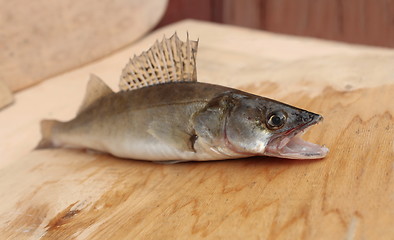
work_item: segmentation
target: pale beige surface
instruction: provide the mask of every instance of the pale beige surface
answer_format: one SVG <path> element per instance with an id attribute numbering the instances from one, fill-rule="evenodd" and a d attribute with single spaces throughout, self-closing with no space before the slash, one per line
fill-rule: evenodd
<path id="1" fill-rule="evenodd" d="M 12 103 L 13 101 L 13 96 L 11 92 L 7 86 L 1 80 L 0 83 L 0 110 L 5 107 Z"/>
<path id="2" fill-rule="evenodd" d="M 156 25 L 163 15 L 167 5 L 167 0 L 119 0 L 115 1 L 109 0 L 96 1 L 92 0 L 79 1 L 65 0 L 60 1 L 40 0 L 31 1 L 19 0 L 12 1 L 0 0 L 0 80 L 4 81 L 12 91 L 20 90 L 49 77 L 80 66 L 107 55 L 131 43 L 144 35 Z"/>
<path id="3" fill-rule="evenodd" d="M 42 239 L 66 239 L 71 236 L 77 239 L 174 239 L 206 238 L 285 239 L 392 239 L 394 235 L 394 177 L 393 172 L 394 150 L 394 103 L 394 54 L 393 50 L 369 48 L 298 38 L 192 21 L 185 21 L 157 31 L 131 47 L 98 62 L 52 79 L 16 95 L 17 104 L 0 112 L 0 149 L 2 169 L 0 173 L 0 234 L 1 238 Z M 182 39 L 187 29 L 192 38 L 201 38 L 197 62 L 199 80 L 232 86 L 287 102 L 322 114 L 326 120 L 305 135 L 305 139 L 327 145 L 331 151 L 326 159 L 318 161 L 294 161 L 269 158 L 255 158 L 233 161 L 163 165 L 120 159 L 105 155 L 97 155 L 81 151 L 55 150 L 29 152 L 39 140 L 38 121 L 43 118 L 69 119 L 75 114 L 82 99 L 89 73 L 95 73 L 116 89 L 119 75 L 129 56 L 146 49 L 158 38 L 171 35 L 176 29 Z"/>

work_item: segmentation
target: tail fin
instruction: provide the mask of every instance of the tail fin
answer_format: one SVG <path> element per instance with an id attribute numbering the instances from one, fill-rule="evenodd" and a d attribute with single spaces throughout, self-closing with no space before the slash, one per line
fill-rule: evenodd
<path id="1" fill-rule="evenodd" d="M 42 138 L 38 145 L 37 145 L 35 149 L 41 149 L 50 148 L 54 148 L 55 146 L 52 140 L 52 133 L 55 126 L 61 123 L 60 121 L 54 120 L 42 120 L 40 124 L 41 124 L 41 130 Z"/>

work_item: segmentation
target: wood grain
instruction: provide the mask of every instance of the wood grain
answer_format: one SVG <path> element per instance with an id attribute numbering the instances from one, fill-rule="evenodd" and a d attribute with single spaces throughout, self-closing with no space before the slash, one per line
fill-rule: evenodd
<path id="1" fill-rule="evenodd" d="M 360 1 L 356 0 L 344 1 L 339 0 L 335 1 L 326 0 L 322 1 L 304 0 L 298 1 L 284 0 L 280 1 L 270 0 L 263 0 L 265 12 L 261 16 L 262 24 L 266 30 L 291 34 L 317 37 L 354 43 L 373 45 L 379 46 L 394 47 L 394 1 L 390 0 L 385 0 L 371 1 L 372 0 Z"/>
<path id="2" fill-rule="evenodd" d="M 0 169 L 0 239 L 228 239 L 392 239 L 394 235 L 394 169 L 394 105 L 392 100 L 394 91 L 393 69 L 394 51 L 339 45 L 315 40 L 285 37 L 267 33 L 191 21 L 185 21 L 153 33 L 135 46 L 98 63 L 50 80 L 19 95 L 21 105 L 5 110 L 0 116 L 0 124 L 6 126 L 5 113 L 16 127 L 0 131 L 2 139 L 23 130 L 25 134 L 19 134 L 19 141 L 7 145 L 0 153 L 12 160 Z M 331 153 L 323 160 L 299 161 L 260 157 L 237 160 L 167 165 L 122 159 L 83 151 L 60 149 L 28 152 L 25 148 L 27 142 L 38 142 L 38 119 L 48 116 L 66 119 L 74 114 L 81 99 L 73 99 L 69 96 L 83 93 L 81 79 L 87 78 L 90 71 L 110 80 L 111 87 L 115 85 L 122 66 L 116 67 L 120 62 L 126 62 L 128 53 L 143 50 L 158 38 L 175 30 L 179 32 L 187 29 L 200 37 L 199 76 L 200 80 L 233 86 L 258 94 L 271 97 L 322 114 L 326 120 L 305 134 L 304 139 L 329 146 Z M 40 104 L 45 110 L 30 113 L 33 117 L 16 121 L 15 116 L 21 116 L 32 104 Z M 11 152 L 14 148 L 25 151 L 24 157 Z M 291 49 L 286 56 L 282 54 L 287 48 Z M 270 46 L 271 51 L 264 51 L 264 46 Z M 33 128 L 37 134 L 29 133 Z"/>
<path id="3" fill-rule="evenodd" d="M 28 1 L 19 0 L 13 1 L 0 0 L 0 19 L 0 80 L 4 81 L 12 91 L 20 90 L 55 75 L 91 62 L 109 54 L 133 42 L 145 34 L 157 24 L 165 10 L 167 0 L 156 1 L 152 0 L 143 2 L 137 0 L 99 1 L 85 1 L 77 2 L 64 0 L 60 2 L 55 2 L 46 0 Z"/>
<path id="4" fill-rule="evenodd" d="M 393 161 L 394 105 L 376 105 L 372 98 L 378 102 L 389 102 L 394 91 L 394 85 L 380 88 L 359 90 L 354 92 L 339 92 L 328 89 L 319 97 L 309 98 L 301 94 L 286 97 L 288 101 L 321 112 L 326 118 L 325 122 L 308 133 L 306 139 L 327 144 L 332 151 L 326 159 L 318 161 L 294 161 L 259 157 L 241 160 L 204 163 L 191 163 L 172 165 L 164 165 L 119 159 L 102 155 L 90 155 L 80 151 L 56 150 L 34 152 L 10 168 L 1 172 L 0 183 L 2 208 L 0 212 L 7 224 L 0 235 L 6 239 L 35 236 L 44 239 L 67 239 L 69 235 L 79 239 L 181 239 L 185 238 L 234 239 L 238 238 L 257 239 L 366 239 L 389 239 L 394 236 L 393 200 L 394 188 L 392 165 Z M 363 109 L 373 109 L 367 114 Z"/>
<path id="5" fill-rule="evenodd" d="M 349 0 L 345 1 L 339 0 L 259 0 L 209 0 L 201 1 L 193 0 L 189 1 L 181 0 L 170 0 L 168 10 L 159 25 L 161 26 L 184 19 L 189 18 L 204 20 L 240 26 L 244 27 L 253 28 L 294 35 L 308 36 L 345 42 L 363 44 L 387 47 L 394 47 L 394 0 Z M 192 10 L 189 6 L 193 6 Z"/>

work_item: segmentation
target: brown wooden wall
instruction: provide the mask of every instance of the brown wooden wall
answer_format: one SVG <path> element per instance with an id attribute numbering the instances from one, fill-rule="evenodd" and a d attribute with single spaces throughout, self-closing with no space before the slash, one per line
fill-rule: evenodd
<path id="1" fill-rule="evenodd" d="M 167 11 L 159 26 L 187 18 L 197 19 L 260 29 L 287 34 L 308 36 L 354 43 L 388 47 L 394 47 L 394 0 L 170 0 Z"/>

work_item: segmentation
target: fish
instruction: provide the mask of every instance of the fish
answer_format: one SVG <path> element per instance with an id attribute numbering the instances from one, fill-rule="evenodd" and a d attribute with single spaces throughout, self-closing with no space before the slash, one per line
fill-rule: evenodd
<path id="1" fill-rule="evenodd" d="M 155 42 L 152 47 L 138 56 L 131 58 L 122 71 L 119 83 L 120 90 L 115 92 L 109 87 L 98 76 L 91 74 L 84 99 L 75 117 L 71 121 L 41 120 L 41 129 L 42 139 L 35 149 L 60 148 L 68 148 L 87 149 L 110 154 L 117 157 L 131 159 L 173 163 L 191 161 L 205 161 L 243 158 L 253 156 L 266 156 L 293 159 L 323 159 L 329 151 L 327 147 L 302 140 L 301 135 L 311 127 L 324 119 L 321 115 L 271 99 L 224 86 L 197 81 L 196 59 L 199 40 L 190 40 L 188 34 L 186 41 L 181 41 L 176 33 L 171 37 Z"/>

